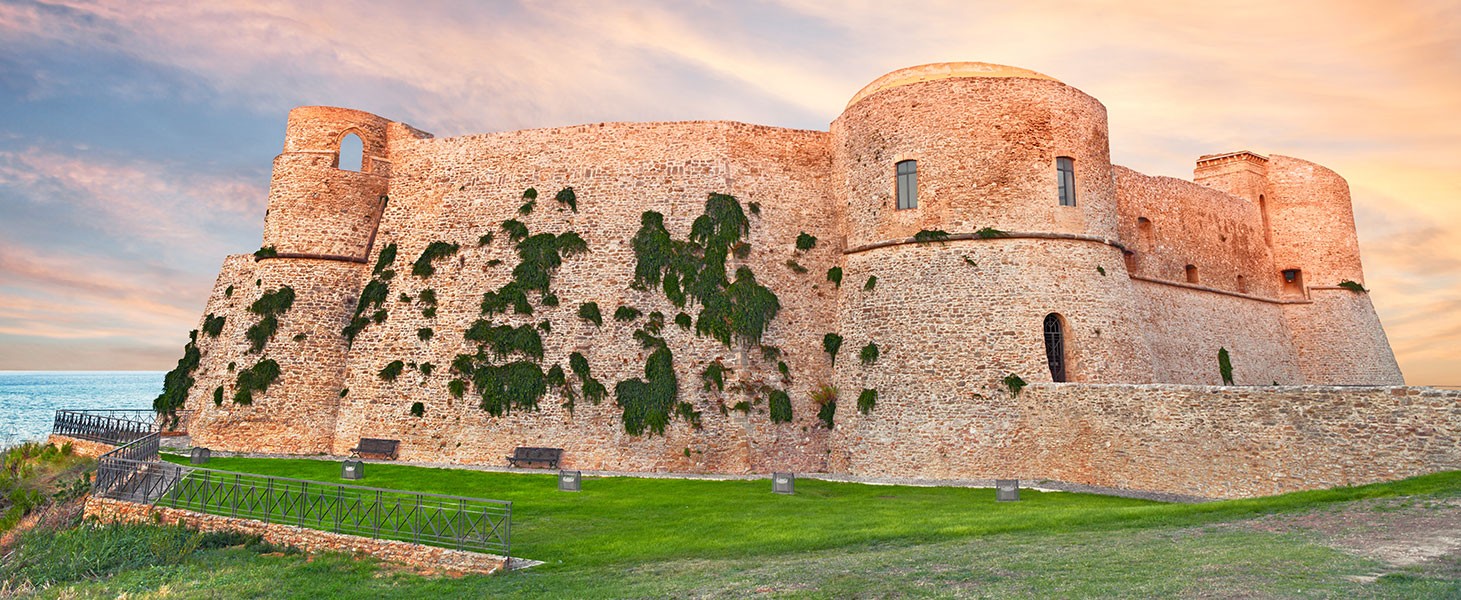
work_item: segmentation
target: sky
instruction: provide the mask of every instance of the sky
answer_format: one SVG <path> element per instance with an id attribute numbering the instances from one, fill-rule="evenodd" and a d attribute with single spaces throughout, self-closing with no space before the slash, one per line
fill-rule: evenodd
<path id="1" fill-rule="evenodd" d="M 1196 156 L 1242 149 L 1304 158 L 1337 170 L 1351 185 L 1368 288 L 1409 384 L 1461 386 L 1461 15 L 1455 0 L 1369 2 L 1124 0 L 1119 2 L 815 0 L 664 2 L 637 1 L 163 2 L 136 0 L 0 0 L 0 369 L 168 369 L 178 359 L 225 256 L 259 248 L 272 159 L 281 151 L 286 111 L 298 105 L 331 105 L 361 109 L 445 136 L 606 121 L 727 120 L 824 131 L 860 87 L 892 69 L 933 62 L 980 61 L 1019 66 L 1048 74 L 1101 100 L 1109 111 L 1112 161 L 1142 172 L 1190 179 Z"/>

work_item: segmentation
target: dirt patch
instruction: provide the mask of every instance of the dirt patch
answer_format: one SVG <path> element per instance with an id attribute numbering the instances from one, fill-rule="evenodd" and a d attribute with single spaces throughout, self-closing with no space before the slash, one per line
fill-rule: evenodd
<path id="1" fill-rule="evenodd" d="M 1281 533 L 1309 533 L 1319 537 L 1321 542 L 1340 550 L 1379 560 L 1397 567 L 1411 566 L 1442 557 L 1461 554 L 1461 498 L 1387 498 L 1351 502 L 1333 508 L 1297 514 L 1272 515 L 1236 524 L 1254 530 Z"/>

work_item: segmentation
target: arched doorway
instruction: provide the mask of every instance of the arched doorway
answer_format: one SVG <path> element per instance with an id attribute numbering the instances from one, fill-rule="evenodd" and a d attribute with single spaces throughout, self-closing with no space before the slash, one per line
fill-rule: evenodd
<path id="1" fill-rule="evenodd" d="M 1067 382 L 1065 342 L 1063 327 L 1063 319 L 1057 313 L 1050 313 L 1044 318 L 1043 329 L 1047 361 L 1053 382 Z"/>

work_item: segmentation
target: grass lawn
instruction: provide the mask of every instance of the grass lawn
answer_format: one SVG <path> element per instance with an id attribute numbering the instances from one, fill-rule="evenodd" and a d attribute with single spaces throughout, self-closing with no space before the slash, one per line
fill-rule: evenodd
<path id="1" fill-rule="evenodd" d="M 1301 533 L 1277 533 L 1230 526 L 1234 521 L 1275 513 L 1321 510 L 1366 498 L 1397 496 L 1452 499 L 1461 496 L 1461 473 L 1444 473 L 1387 484 L 1299 493 L 1261 499 L 1182 505 L 1083 494 L 1024 492 L 1019 503 L 995 503 L 992 489 L 903 487 L 798 480 L 796 496 L 772 495 L 769 481 L 712 481 L 624 478 L 587 478 L 580 493 L 557 492 L 555 476 L 423 468 L 370 462 L 363 485 L 513 501 L 513 556 L 547 561 L 544 566 L 500 576 L 430 577 L 344 556 L 264 556 L 240 548 L 203 551 L 178 564 L 123 571 L 106 581 L 77 584 L 64 593 L 98 597 L 155 592 L 170 596 L 609 597 L 800 595 L 823 597 L 907 595 L 926 596 L 1386 596 L 1461 597 L 1461 561 L 1402 570 L 1328 547 Z M 339 482 L 337 461 L 215 458 L 209 468 L 332 482 Z M 1368 584 L 1350 577 L 1391 573 Z"/>

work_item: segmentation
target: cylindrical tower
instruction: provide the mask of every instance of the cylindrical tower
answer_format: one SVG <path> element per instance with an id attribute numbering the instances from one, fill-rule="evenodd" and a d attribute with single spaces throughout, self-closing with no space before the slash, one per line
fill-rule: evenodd
<path id="1" fill-rule="evenodd" d="M 300 107 L 290 112 L 283 151 L 275 160 L 261 251 L 249 267 L 237 266 L 238 276 L 216 310 L 227 312 L 227 321 L 236 332 L 271 320 L 273 333 L 261 343 L 240 337 L 209 363 L 229 362 L 226 374 L 218 364 L 209 364 L 223 390 L 197 389 L 193 433 L 196 443 L 222 449 L 298 453 L 313 453 L 330 451 L 349 345 L 341 333 L 351 316 L 363 282 L 369 271 L 370 252 L 386 199 L 389 180 L 388 140 L 390 121 L 360 111 L 329 107 Z M 249 405 L 233 402 L 241 382 L 236 373 L 273 367 L 258 367 L 267 361 L 277 362 L 278 377 L 263 390 L 253 393 Z M 359 137 L 361 157 L 345 157 L 347 163 L 359 163 L 360 171 L 341 169 L 341 143 L 350 135 Z M 294 300 L 286 308 L 278 304 L 287 287 Z M 273 298 L 258 309 L 249 310 L 257 299 Z"/>
<path id="2" fill-rule="evenodd" d="M 890 453 L 850 448 L 850 456 L 868 455 L 867 470 L 896 469 L 898 460 L 875 466 L 892 455 L 920 464 L 922 473 L 955 476 L 995 472 L 949 452 L 969 453 L 982 444 L 1006 446 L 992 431 L 986 441 L 975 431 L 993 421 L 988 397 L 1012 373 L 1025 381 L 1148 382 L 1152 368 L 1117 238 L 1116 194 L 1109 154 L 1106 111 L 1099 101 L 1048 76 L 1022 69 L 979 63 L 944 63 L 901 70 L 881 77 L 858 93 L 831 128 L 834 182 L 845 204 L 848 236 L 839 318 L 847 354 L 838 359 L 835 380 L 842 390 L 876 389 L 879 403 L 869 415 L 848 413 L 845 438 L 907 447 Z M 866 365 L 857 356 L 869 342 L 878 345 L 880 358 Z M 934 429 L 947 443 L 906 434 L 913 429 Z M 976 460 L 994 460 L 996 452 Z"/>
<path id="3" fill-rule="evenodd" d="M 1403 384 L 1403 377 L 1367 292 L 1339 286 L 1344 282 L 1364 283 L 1351 199 L 1346 180 L 1328 168 L 1296 158 L 1271 155 L 1268 167 L 1268 207 L 1276 268 L 1289 298 L 1298 302 L 1284 307 L 1305 381 L 1312 384 Z"/>

